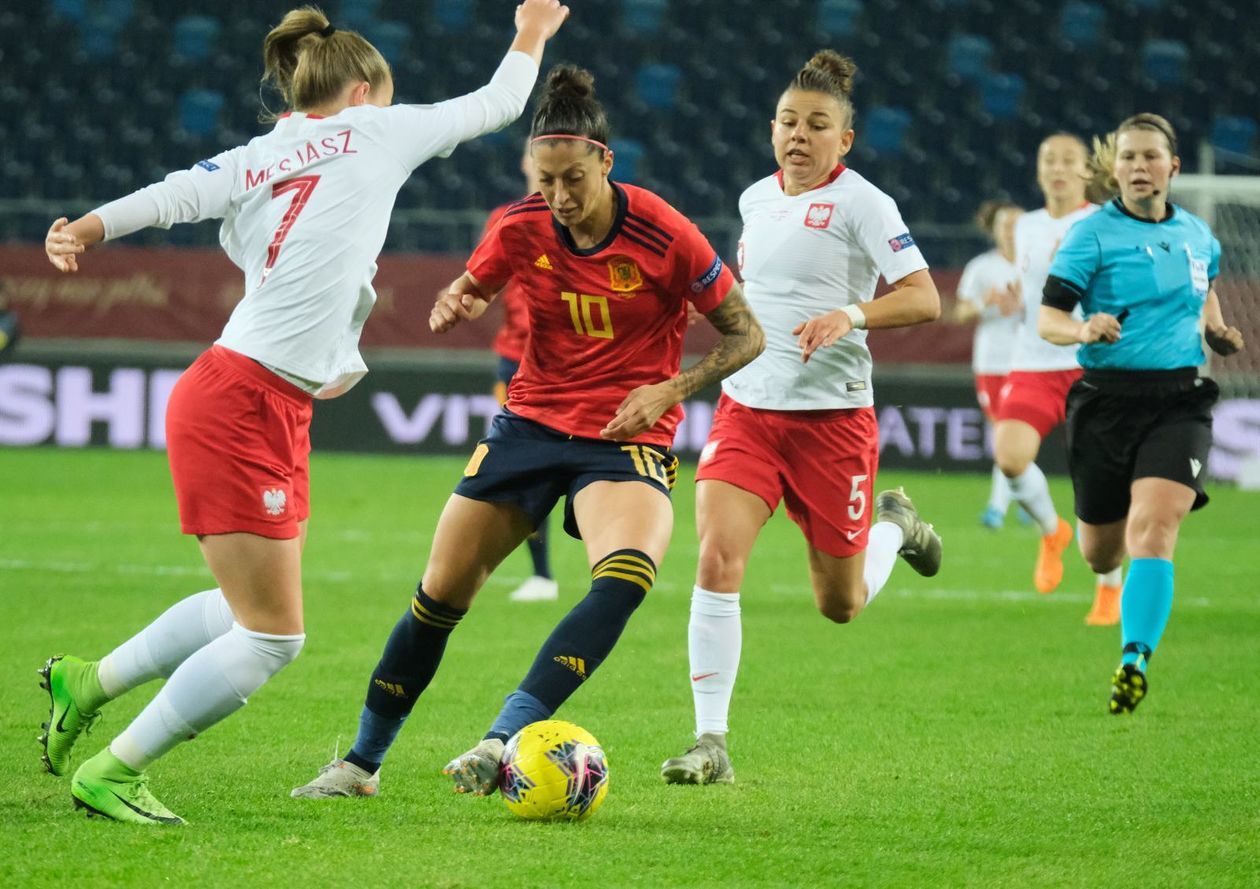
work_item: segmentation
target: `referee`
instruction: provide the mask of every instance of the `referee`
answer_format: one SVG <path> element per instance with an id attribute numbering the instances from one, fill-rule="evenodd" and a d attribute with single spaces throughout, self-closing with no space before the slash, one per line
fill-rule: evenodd
<path id="1" fill-rule="evenodd" d="M 1106 140 L 1095 139 L 1092 167 L 1097 181 L 1117 196 L 1096 213 L 1074 224 L 1059 247 L 1044 290 L 1037 331 L 1052 344 L 1082 344 L 1077 356 L 1085 374 L 1070 390 L 1067 399 L 1067 440 L 1081 551 L 1095 573 L 1118 568 L 1127 549 L 1131 562 L 1121 600 L 1122 660 L 1114 675 L 1109 709 L 1114 715 L 1133 711 L 1148 692 L 1147 666 L 1167 624 L 1173 597 L 1173 556 L 1180 524 L 1188 512 L 1208 503 L 1202 479 L 1211 444 L 1211 409 L 1220 394 L 1214 381 L 1197 374 L 1205 359 L 1203 340 L 1219 355 L 1231 355 L 1243 347 L 1241 331 L 1225 324 L 1212 282 L 1219 272 L 1220 245 L 1205 222 L 1168 201 L 1169 185 L 1180 168 L 1175 131 L 1166 119 L 1152 113 L 1127 118 Z M 1087 320 L 1075 320 L 1070 313 L 1080 303 Z"/>

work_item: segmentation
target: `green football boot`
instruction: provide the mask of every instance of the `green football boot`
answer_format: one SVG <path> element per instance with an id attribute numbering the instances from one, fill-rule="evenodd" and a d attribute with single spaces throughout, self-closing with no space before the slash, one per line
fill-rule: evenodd
<path id="1" fill-rule="evenodd" d="M 877 521 L 887 521 L 899 526 L 903 532 L 903 544 L 897 554 L 920 575 L 927 577 L 935 576 L 940 568 L 942 557 L 942 544 L 939 535 L 934 531 L 933 526 L 922 519 L 910 499 L 901 488 L 881 492 L 876 499 Z"/>
<path id="2" fill-rule="evenodd" d="M 725 744 L 725 736 L 703 732 L 694 745 L 683 754 L 665 761 L 661 769 L 662 779 L 669 784 L 733 784 L 735 780 L 734 771 Z"/>
<path id="3" fill-rule="evenodd" d="M 165 807 L 149 790 L 147 775 L 131 768 L 117 758 L 106 748 L 80 766 L 74 775 L 71 791 L 75 807 L 87 810 L 88 815 L 100 815 L 117 821 L 149 825 L 183 825 L 185 821 Z"/>
<path id="4" fill-rule="evenodd" d="M 90 732 L 100 717 L 99 708 L 105 701 L 96 676 L 97 662 L 86 662 L 76 657 L 58 655 L 49 658 L 45 665 L 37 671 L 42 678 L 40 686 L 48 691 L 50 700 L 50 713 L 48 721 L 42 725 L 43 733 L 37 738 L 44 748 L 42 761 L 47 771 L 59 776 L 68 774 L 72 747 L 81 734 Z"/>

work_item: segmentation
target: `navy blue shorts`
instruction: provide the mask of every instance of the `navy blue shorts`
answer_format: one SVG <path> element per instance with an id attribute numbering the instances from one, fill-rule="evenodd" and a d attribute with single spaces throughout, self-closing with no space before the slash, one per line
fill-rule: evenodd
<path id="1" fill-rule="evenodd" d="M 496 375 L 496 381 L 506 387 L 511 381 L 513 377 L 519 368 L 519 362 L 507 358 L 500 355 L 497 356 Z"/>
<path id="2" fill-rule="evenodd" d="M 502 409 L 494 418 L 488 436 L 479 442 L 454 493 L 474 500 L 511 503 L 528 514 L 537 528 L 562 496 L 566 498 L 564 529 L 570 536 L 581 539 L 573 512 L 573 499 L 582 488 L 596 481 L 637 481 L 647 483 L 669 496 L 676 479 L 678 460 L 669 450 L 653 445 L 623 443 L 570 436 Z"/>

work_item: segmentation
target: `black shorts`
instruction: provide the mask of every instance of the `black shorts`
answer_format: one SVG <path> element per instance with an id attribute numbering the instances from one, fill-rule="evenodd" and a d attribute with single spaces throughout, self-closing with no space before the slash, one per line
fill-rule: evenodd
<path id="1" fill-rule="evenodd" d="M 474 500 L 513 503 L 528 514 L 537 528 L 562 496 L 566 498 L 564 528 L 572 537 L 581 538 L 573 512 L 574 497 L 584 487 L 596 481 L 637 481 L 652 485 L 668 497 L 676 479 L 678 458 L 666 449 L 652 445 L 625 443 L 573 437 L 504 410 L 494 417 L 489 435 L 479 442 L 454 493 Z"/>
<path id="2" fill-rule="evenodd" d="M 1129 508 L 1133 480 L 1151 477 L 1171 480 L 1195 490 L 1194 510 L 1203 507 L 1209 499 L 1203 487 L 1212 439 L 1212 408 L 1219 396 L 1218 386 L 1210 379 L 1198 377 L 1195 367 L 1168 371 L 1088 371 L 1068 392 L 1066 429 L 1069 466 L 1075 494 L 1075 514 L 1088 524 L 1107 524 L 1125 519 Z"/>

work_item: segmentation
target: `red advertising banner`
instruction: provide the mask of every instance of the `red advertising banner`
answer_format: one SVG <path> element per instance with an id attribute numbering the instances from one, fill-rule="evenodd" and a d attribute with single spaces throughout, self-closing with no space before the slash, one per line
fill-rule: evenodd
<path id="1" fill-rule="evenodd" d="M 217 337 L 242 292 L 241 272 L 219 250 L 180 248 L 140 248 L 112 244 L 94 249 L 86 255 L 77 274 L 62 274 L 51 268 L 40 245 L 0 245 L 0 307 L 17 311 L 25 336 L 32 338 L 100 338 L 209 344 Z M 488 349 L 501 320 L 501 308 L 496 306 L 478 323 L 460 325 L 441 337 L 429 332 L 428 319 L 435 293 L 463 272 L 463 256 L 382 254 L 374 284 L 379 300 L 363 331 L 364 347 L 470 349 Z M 899 330 L 873 332 L 868 340 L 877 362 L 966 363 L 970 357 L 972 327 L 948 324 L 936 324 Z M 704 353 L 717 338 L 714 330 L 702 321 L 688 331 L 687 352 Z M 942 294 L 951 294 L 958 281 L 957 271 L 932 272 Z"/>

